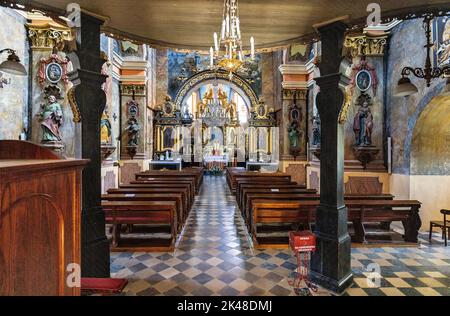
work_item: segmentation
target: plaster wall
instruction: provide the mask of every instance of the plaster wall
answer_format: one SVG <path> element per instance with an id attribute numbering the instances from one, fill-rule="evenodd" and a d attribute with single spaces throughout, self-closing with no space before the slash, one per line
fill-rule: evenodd
<path id="1" fill-rule="evenodd" d="M 0 88 L 0 139 L 18 139 L 24 128 L 28 128 L 28 92 L 29 88 L 28 81 L 28 76 L 16 76 L 3 73 L 3 77 L 11 80 L 10 84 L 7 84 Z M 7 28 L 0 33 L 0 41 L 1 45 L 0 49 L 9 48 L 16 50 L 16 53 L 28 71 L 29 61 L 29 48 L 26 29 L 25 28 L 26 19 L 15 11 L 10 9 L 0 7 L 0 19 Z M 0 58 L 0 63 L 7 59 L 7 53 L 3 53 Z"/>

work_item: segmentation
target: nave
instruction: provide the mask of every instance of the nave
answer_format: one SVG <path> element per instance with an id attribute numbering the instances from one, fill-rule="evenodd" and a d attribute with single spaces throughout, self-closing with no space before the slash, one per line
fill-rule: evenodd
<path id="1" fill-rule="evenodd" d="M 204 181 L 174 252 L 124 252 L 111 254 L 111 275 L 116 278 L 126 278 L 129 282 L 122 295 L 142 296 L 152 295 L 181 295 L 208 296 L 212 295 L 231 296 L 239 295 L 262 296 L 296 295 L 288 280 L 292 277 L 296 267 L 296 260 L 289 249 L 254 249 L 233 195 L 231 195 L 224 176 L 205 176 Z M 450 295 L 450 248 L 443 247 L 442 237 L 435 233 L 430 246 L 427 234 L 420 233 L 420 247 L 368 247 L 358 246 L 352 249 L 352 270 L 354 274 L 354 284 L 342 295 L 373 296 L 433 296 Z M 367 282 L 367 268 L 372 262 L 381 266 L 380 288 L 370 287 Z M 322 288 L 316 295 L 332 295 Z"/>

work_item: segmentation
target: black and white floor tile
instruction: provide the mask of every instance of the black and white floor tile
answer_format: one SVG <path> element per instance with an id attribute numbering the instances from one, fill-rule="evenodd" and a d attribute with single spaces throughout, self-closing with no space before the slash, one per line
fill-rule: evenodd
<path id="1" fill-rule="evenodd" d="M 204 183 L 173 253 L 111 253 L 111 276 L 129 279 L 129 284 L 122 295 L 157 295 L 232 296 L 237 295 L 276 296 L 296 295 L 289 282 L 296 268 L 296 260 L 288 249 L 282 250 L 273 249 L 259 250 L 253 249 L 247 232 L 234 199 L 229 190 L 224 177 L 212 176 L 205 176 Z M 425 233 L 421 238 L 421 245 L 417 247 L 388 247 L 352 248 L 352 267 L 354 274 L 354 284 L 343 295 L 420 295 L 450 295 L 450 247 L 445 248 L 439 236 L 430 244 Z M 331 295 L 321 289 L 313 295 Z M 373 262 L 380 268 L 379 274 L 373 269 Z"/>

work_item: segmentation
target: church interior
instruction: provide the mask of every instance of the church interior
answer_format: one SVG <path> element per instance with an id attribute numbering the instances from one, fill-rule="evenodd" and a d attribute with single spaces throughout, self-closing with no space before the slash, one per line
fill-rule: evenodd
<path id="1" fill-rule="evenodd" d="M 380 1 L 373 3 L 343 0 L 268 0 L 264 1 L 236 0 L 72 1 L 61 0 L 1 1 L 0 6 L 0 217 L 0 295 L 90 296 L 95 295 L 140 296 L 450 296 L 450 37 L 450 2 L 441 0 Z"/>

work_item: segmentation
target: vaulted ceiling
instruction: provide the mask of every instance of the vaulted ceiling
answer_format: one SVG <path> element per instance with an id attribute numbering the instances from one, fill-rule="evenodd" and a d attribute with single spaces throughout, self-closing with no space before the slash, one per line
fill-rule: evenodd
<path id="1" fill-rule="evenodd" d="M 223 0 L 73 0 L 34 0 L 30 1 L 22 1 L 35 7 L 50 8 L 56 12 L 62 13 L 68 3 L 76 2 L 84 9 L 108 18 L 108 22 L 104 27 L 105 31 L 127 36 L 132 39 L 139 40 L 146 43 L 172 47 L 202 49 L 209 48 L 212 44 L 212 33 L 220 31 L 223 6 Z M 314 32 L 312 25 L 333 19 L 342 16 L 349 15 L 351 21 L 364 20 L 368 14 L 366 10 L 367 4 L 375 1 L 345 0 L 239 0 L 241 27 L 244 42 L 248 43 L 249 37 L 254 35 L 257 48 L 264 48 L 277 46 Z M 408 11 L 413 12 L 424 8 L 441 7 L 449 11 L 450 5 L 449 0 L 376 0 L 381 6 L 383 16 L 402 13 Z"/>

